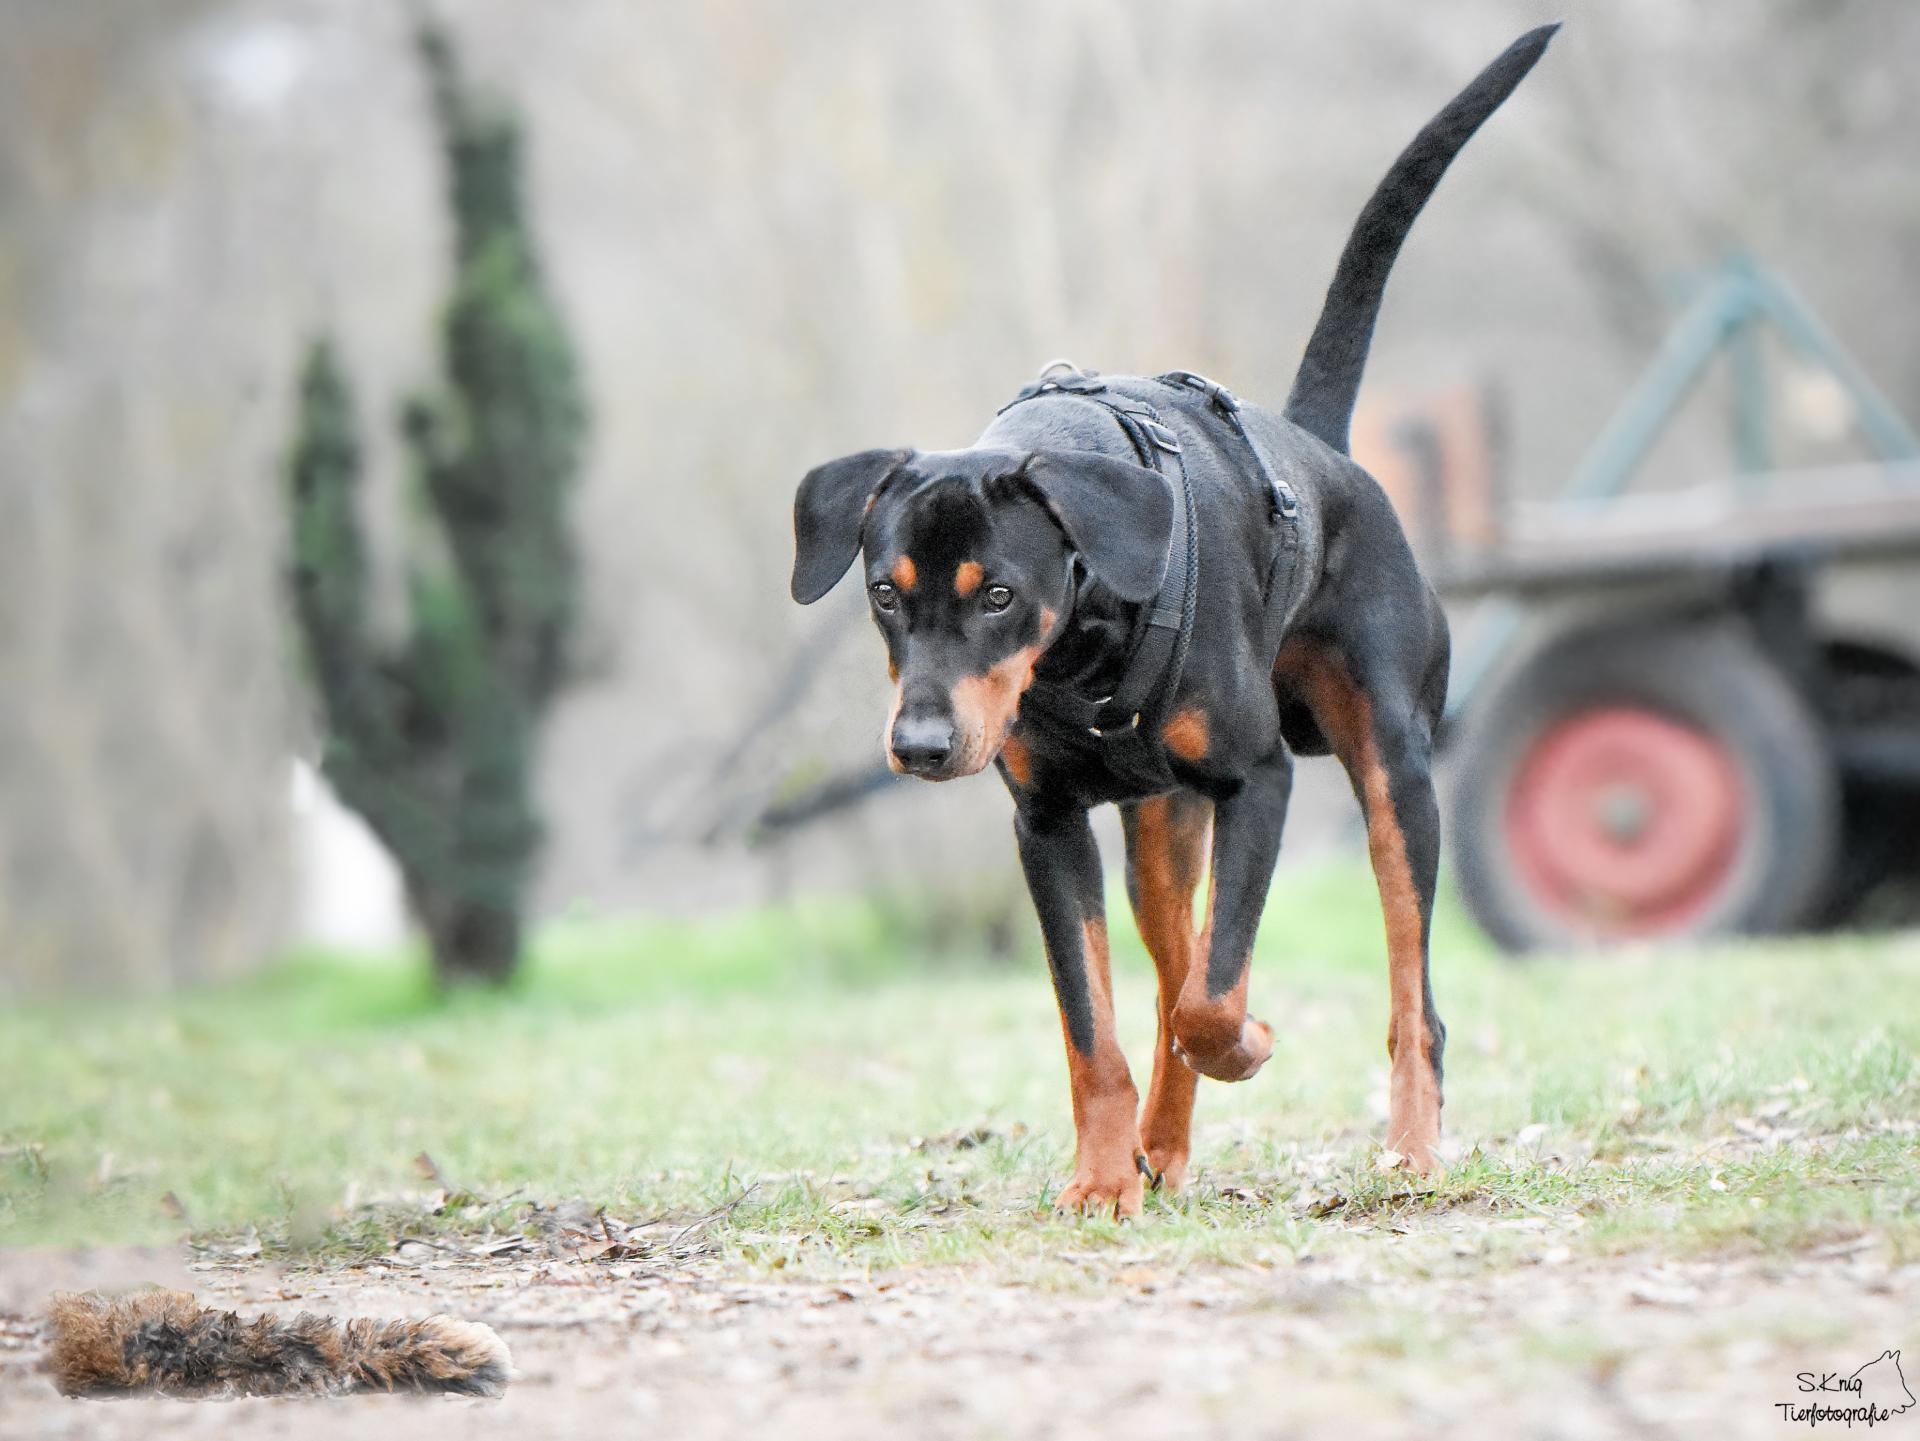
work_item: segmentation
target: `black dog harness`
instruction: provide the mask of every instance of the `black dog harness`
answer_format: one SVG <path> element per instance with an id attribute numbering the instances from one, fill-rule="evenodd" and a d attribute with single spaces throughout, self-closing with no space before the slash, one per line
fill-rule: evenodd
<path id="1" fill-rule="evenodd" d="M 1096 374 L 1074 370 L 1054 375 L 1052 366 L 1004 409 L 1050 395 L 1072 395 L 1101 405 L 1113 415 L 1144 466 L 1169 478 L 1173 492 L 1172 523 L 1162 587 L 1148 607 L 1124 669 L 1110 696 L 1094 700 L 1070 688 L 1036 680 L 1023 699 L 1023 711 L 1032 705 L 1077 730 L 1104 737 L 1127 734 L 1170 699 L 1183 669 L 1192 631 L 1198 576 L 1197 538 L 1193 496 L 1185 472 L 1180 441 L 1149 403 L 1115 394 Z"/>
<path id="2" fill-rule="evenodd" d="M 1053 395 L 1066 395 L 1098 403 L 1112 414 L 1144 466 L 1167 477 L 1175 494 L 1163 585 L 1144 612 L 1127 659 L 1110 696 L 1091 699 L 1070 686 L 1036 679 L 1022 699 L 1021 716 L 1100 743 L 1110 767 L 1161 790 L 1175 784 L 1160 748 L 1148 739 L 1175 697 L 1192 637 L 1199 576 L 1195 504 L 1178 437 L 1150 403 L 1115 392 L 1096 374 L 1056 362 L 1001 410 Z M 1189 371 L 1173 371 L 1156 379 L 1185 398 L 1202 400 L 1207 410 L 1226 422 L 1245 445 L 1267 485 L 1282 532 L 1267 583 L 1267 595 L 1288 596 L 1296 560 L 1298 501 L 1290 486 L 1274 472 L 1242 421 L 1239 402 L 1227 388 Z"/>

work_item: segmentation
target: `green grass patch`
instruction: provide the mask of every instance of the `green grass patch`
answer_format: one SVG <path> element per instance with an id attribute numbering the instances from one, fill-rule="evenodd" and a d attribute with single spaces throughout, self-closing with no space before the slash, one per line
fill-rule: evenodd
<path id="1" fill-rule="evenodd" d="M 1449 905 L 1436 923 L 1436 992 L 1449 1025 L 1447 1129 L 1460 1146 L 1446 1179 L 1428 1187 L 1374 1167 L 1385 1086 L 1386 987 L 1377 907 L 1363 869 L 1338 866 L 1286 874 L 1274 892 L 1252 983 L 1256 1010 L 1276 1026 L 1276 1056 L 1252 1084 L 1202 1087 L 1194 1185 L 1186 1197 L 1153 1199 L 1141 1225 L 1055 1221 L 1046 1210 L 1072 1159 L 1064 1059 L 1043 965 L 965 965 L 900 909 L 829 902 L 697 924 L 560 925 L 543 934 L 523 977 L 508 993 L 435 996 L 418 962 L 301 955 L 247 981 L 160 998 L 28 1001 L 0 1016 L 0 1242 L 65 1244 L 256 1232 L 266 1250 L 347 1255 L 386 1251 L 400 1238 L 506 1235 L 602 1207 L 659 1240 L 683 1233 L 749 1267 L 823 1269 L 992 1262 L 996 1273 L 1071 1285 L 1090 1255 L 1131 1263 L 1273 1265 L 1406 1231 L 1405 1265 L 1440 1266 L 1526 1258 L 1544 1249 L 1785 1250 L 1871 1235 L 1904 1256 L 1920 1254 L 1919 940 L 1912 936 L 1521 963 L 1498 958 Z M 1122 1034 L 1143 1087 L 1152 1038 L 1152 974 L 1136 942 L 1117 952 Z"/>

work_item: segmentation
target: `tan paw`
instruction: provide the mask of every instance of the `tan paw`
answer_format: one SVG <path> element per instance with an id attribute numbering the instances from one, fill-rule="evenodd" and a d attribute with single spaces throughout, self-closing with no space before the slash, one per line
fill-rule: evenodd
<path id="1" fill-rule="evenodd" d="M 1441 1131 L 1442 1097 L 1429 1067 L 1422 1062 L 1416 1065 L 1396 1066 L 1390 1085 L 1389 1121 L 1386 1136 L 1387 1149 L 1404 1157 L 1407 1168 L 1423 1176 L 1436 1177 L 1445 1173 L 1436 1155 Z"/>
<path id="2" fill-rule="evenodd" d="M 1096 1171 L 1080 1170 L 1056 1198 L 1055 1210 L 1061 1214 L 1115 1216 L 1122 1218 L 1138 1216 L 1143 1207 L 1144 1178 L 1134 1164 L 1129 1163 L 1124 1173 L 1107 1168 Z"/>
<path id="3" fill-rule="evenodd" d="M 1176 1040 L 1173 1048 L 1176 1055 L 1199 1074 L 1224 1082 L 1236 1082 L 1251 1078 L 1269 1058 L 1273 1045 L 1271 1028 L 1267 1024 L 1248 1016 L 1243 1022 L 1237 1042 L 1230 1046 L 1204 1053 L 1191 1052 Z"/>
<path id="4" fill-rule="evenodd" d="M 1436 1155 L 1433 1143 L 1417 1141 L 1410 1136 L 1403 1135 L 1397 1145 L 1390 1142 L 1382 1151 L 1376 1161 L 1377 1168 L 1383 1171 L 1406 1170 L 1426 1178 L 1437 1180 L 1446 1176 L 1445 1168 Z"/>

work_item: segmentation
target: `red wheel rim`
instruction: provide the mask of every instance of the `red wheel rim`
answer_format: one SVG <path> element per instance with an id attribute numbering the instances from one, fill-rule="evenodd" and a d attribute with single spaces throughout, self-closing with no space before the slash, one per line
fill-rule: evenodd
<path id="1" fill-rule="evenodd" d="M 1521 880 L 1540 905 L 1579 934 L 1600 938 L 1647 936 L 1679 930 L 1707 909 L 1724 890 L 1734 869 L 1748 806 L 1740 772 L 1722 745 L 1710 735 L 1668 716 L 1632 705 L 1614 705 L 1578 713 L 1551 726 L 1533 742 L 1514 773 L 1504 816 L 1509 850 Z"/>

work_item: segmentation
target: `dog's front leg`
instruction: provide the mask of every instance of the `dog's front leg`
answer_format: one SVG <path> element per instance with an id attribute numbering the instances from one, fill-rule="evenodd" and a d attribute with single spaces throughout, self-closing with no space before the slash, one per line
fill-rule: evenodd
<path id="1" fill-rule="evenodd" d="M 1198 1076 L 1179 1056 L 1172 1018 L 1191 970 L 1205 960 L 1194 917 L 1194 896 L 1205 870 L 1213 807 L 1211 801 L 1191 792 L 1174 792 L 1121 807 L 1127 846 L 1127 886 L 1139 931 L 1155 963 L 1158 985 L 1158 1029 L 1152 1075 L 1140 1121 L 1142 1142 L 1151 1168 L 1149 1185 L 1173 1193 L 1183 1188 L 1189 1164 L 1191 1127 Z"/>
<path id="2" fill-rule="evenodd" d="M 1107 1212 L 1129 1217 L 1140 1212 L 1143 1198 L 1142 1154 L 1136 1117 L 1137 1093 L 1116 1039 L 1100 857 L 1085 808 L 1052 808 L 1030 801 L 1017 812 L 1016 828 L 1022 865 L 1038 915 L 1065 1036 L 1076 1137 L 1074 1177 L 1057 1199 L 1057 1208 L 1066 1212 Z"/>
<path id="3" fill-rule="evenodd" d="M 1216 803 L 1206 937 L 1201 948 L 1206 965 L 1191 967 L 1173 1016 L 1174 1035 L 1183 1057 L 1198 1073 L 1223 1081 L 1243 1081 L 1256 1073 L 1272 1051 L 1272 1032 L 1266 1024 L 1246 1014 L 1251 951 L 1278 856 L 1292 785 L 1293 761 L 1283 745 L 1275 753 L 1252 768 L 1238 792 Z"/>

